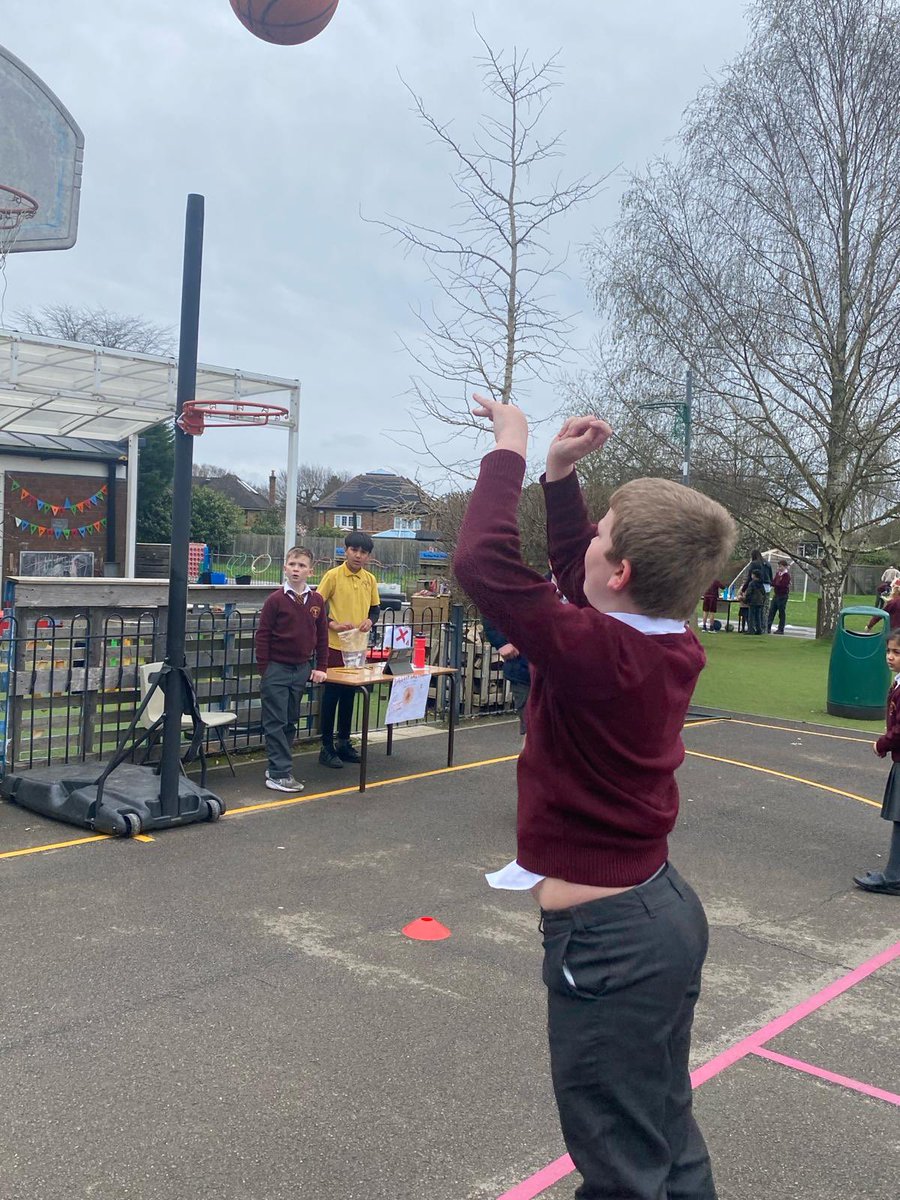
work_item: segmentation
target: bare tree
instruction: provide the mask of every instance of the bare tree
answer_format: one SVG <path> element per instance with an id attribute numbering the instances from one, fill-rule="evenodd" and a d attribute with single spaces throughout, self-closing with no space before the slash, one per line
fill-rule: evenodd
<path id="1" fill-rule="evenodd" d="M 592 252 L 593 282 L 622 365 L 645 377 L 676 359 L 694 366 L 699 394 L 694 420 L 714 459 L 743 461 L 741 515 L 762 539 L 794 549 L 799 541 L 822 546 L 820 636 L 835 629 L 846 567 L 874 527 L 900 514 L 900 408 L 895 401 L 900 364 L 900 119 L 900 26 L 895 5 L 878 0 L 758 0 L 751 9 L 751 39 L 745 52 L 692 104 L 682 133 L 680 161 L 658 161 L 629 184 L 618 225 Z"/>
<path id="2" fill-rule="evenodd" d="M 298 467 L 297 490 L 297 524 L 306 529 L 312 529 L 316 524 L 316 513 L 313 506 L 317 501 L 347 482 L 352 476 L 347 472 L 339 472 L 325 465 L 306 463 L 300 463 Z M 277 473 L 275 489 L 276 502 L 280 506 L 284 505 L 287 488 L 287 472 L 283 469 Z"/>
<path id="3" fill-rule="evenodd" d="M 22 310 L 13 315 L 21 331 L 39 336 L 124 350 L 140 354 L 168 356 L 174 353 L 175 340 L 172 328 L 158 326 L 142 317 L 112 313 L 105 309 L 63 304 L 51 304 L 35 309 Z"/>
<path id="4" fill-rule="evenodd" d="M 549 294 L 549 279 L 564 266 L 548 245 L 548 231 L 554 220 L 596 195 L 601 182 L 582 178 L 562 185 L 553 173 L 553 163 L 562 153 L 561 135 L 543 136 L 538 129 L 557 85 L 556 57 L 537 63 L 515 50 L 510 57 L 502 57 L 478 34 L 485 53 L 479 60 L 485 93 L 491 105 L 466 146 L 451 128 L 427 111 L 424 100 L 405 83 L 420 121 L 454 160 L 451 180 L 460 219 L 447 230 L 399 218 L 375 222 L 395 234 L 406 251 L 422 256 L 437 296 L 432 308 L 415 312 L 422 334 L 416 345 L 403 344 L 423 372 L 412 378 L 410 415 L 415 428 L 415 449 L 450 474 L 469 474 L 482 430 L 470 413 L 470 393 L 475 387 L 508 404 L 514 393 L 521 403 L 530 381 L 544 378 L 564 361 L 572 328 L 569 317 L 558 313 Z M 435 422 L 451 427 L 439 438 Z"/>
<path id="5" fill-rule="evenodd" d="M 228 468 L 206 463 L 193 464 L 192 471 L 193 478 L 220 478 L 232 474 Z"/>

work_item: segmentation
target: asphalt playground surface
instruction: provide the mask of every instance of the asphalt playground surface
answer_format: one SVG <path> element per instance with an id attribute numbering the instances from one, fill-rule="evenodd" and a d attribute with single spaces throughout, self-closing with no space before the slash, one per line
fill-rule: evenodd
<path id="1" fill-rule="evenodd" d="M 222 820 L 127 841 L 101 838 L 0 803 L 3 968 L 0 974 L 0 1200 L 555 1200 L 572 1196 L 579 1177 L 568 1170 L 549 1083 L 536 908 L 528 895 L 490 892 L 482 876 L 514 855 L 516 724 L 501 720 L 459 730 L 455 768 L 446 770 L 444 736 L 398 737 L 391 758 L 373 741 L 367 793 L 353 790 L 355 772 L 321 769 L 312 755 L 297 756 L 294 773 L 307 782 L 299 801 L 264 790 L 259 763 L 212 772 L 209 780 L 230 807 Z M 860 893 L 850 876 L 882 865 L 889 832 L 878 813 L 887 767 L 870 752 L 871 734 L 747 718 L 693 723 L 684 730 L 688 756 L 679 776 L 683 804 L 670 855 L 704 900 L 712 931 L 693 1044 L 696 1110 L 711 1150 L 721 1200 L 843 1200 L 895 1196 L 900 1178 L 900 898 Z M 401 929 L 423 914 L 435 917 L 452 931 L 442 942 L 410 941 Z"/>

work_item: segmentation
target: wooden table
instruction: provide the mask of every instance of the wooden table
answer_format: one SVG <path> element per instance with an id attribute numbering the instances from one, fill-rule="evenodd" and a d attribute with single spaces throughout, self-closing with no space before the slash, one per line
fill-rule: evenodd
<path id="1" fill-rule="evenodd" d="M 382 663 L 360 668 L 328 668 L 325 682 L 354 688 L 361 696 L 363 709 L 360 742 L 360 770 L 359 791 L 365 791 L 366 787 L 371 687 L 391 685 L 395 678 L 406 678 L 410 676 L 384 675 Z M 457 710 L 458 669 L 451 667 L 428 666 L 411 672 L 416 676 L 427 675 L 448 677 L 450 687 L 450 712 L 448 726 L 447 766 L 453 766 L 454 740 Z M 393 740 L 393 725 L 388 725 L 386 754 L 391 756 Z"/>

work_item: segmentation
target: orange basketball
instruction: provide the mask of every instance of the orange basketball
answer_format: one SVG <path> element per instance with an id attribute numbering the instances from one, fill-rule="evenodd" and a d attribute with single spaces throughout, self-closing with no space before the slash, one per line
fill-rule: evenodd
<path id="1" fill-rule="evenodd" d="M 244 26 L 257 37 L 270 43 L 281 45 L 297 45 L 310 40 L 323 31 L 330 21 L 338 4 L 338 0 L 230 0 L 232 8 Z"/>

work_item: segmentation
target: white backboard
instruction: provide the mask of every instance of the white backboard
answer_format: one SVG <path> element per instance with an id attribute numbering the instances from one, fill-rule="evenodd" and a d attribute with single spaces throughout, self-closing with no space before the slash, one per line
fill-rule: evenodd
<path id="1" fill-rule="evenodd" d="M 7 49 L 0 46 L 0 182 L 26 193 L 39 202 L 36 217 L 23 223 L 12 248 L 14 252 L 60 249 L 72 247 L 76 239 L 84 141 L 83 134 L 69 112 L 46 85 Z"/>

